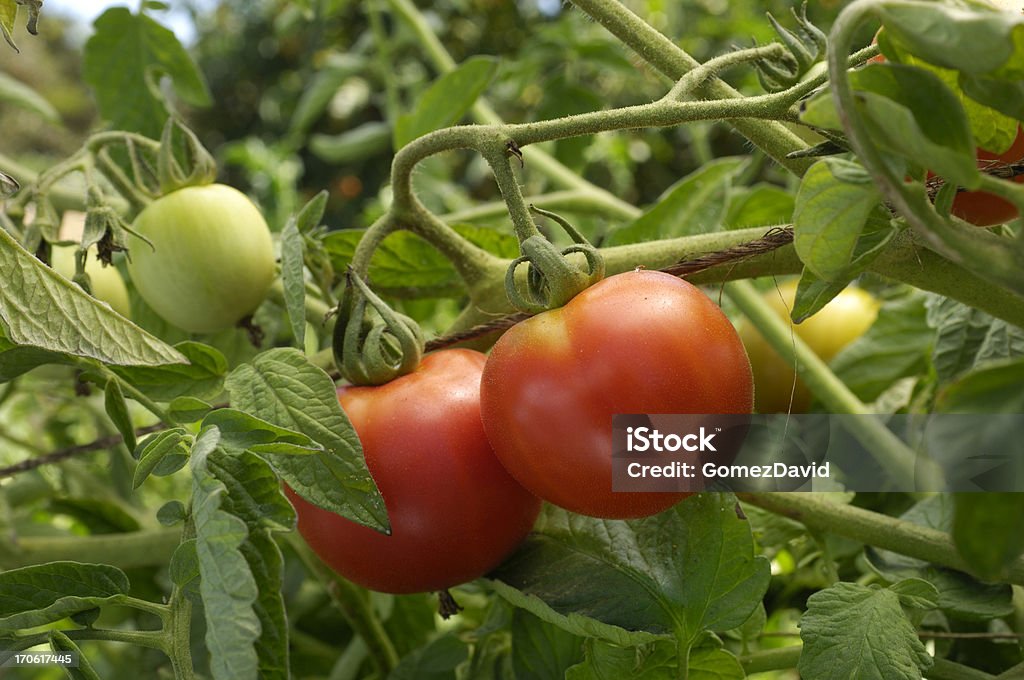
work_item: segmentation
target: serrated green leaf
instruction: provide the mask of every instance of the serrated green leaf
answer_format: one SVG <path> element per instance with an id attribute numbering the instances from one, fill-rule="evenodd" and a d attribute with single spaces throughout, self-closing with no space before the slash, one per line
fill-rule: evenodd
<path id="1" fill-rule="evenodd" d="M 946 413 L 1024 413 L 1024 392 L 1019 388 L 1024 382 L 1024 361 L 1018 359 L 992 363 L 983 369 L 972 372 L 948 386 L 940 395 L 936 403 L 936 411 Z"/>
<path id="2" fill-rule="evenodd" d="M 324 448 L 324 452 L 310 456 L 264 455 L 273 467 L 294 491 L 314 504 L 377 530 L 387 530 L 389 526 L 383 501 L 367 469 L 358 438 L 338 402 L 334 384 L 325 372 L 312 364 L 298 351 L 291 349 L 274 349 L 257 356 L 251 363 L 239 367 L 227 378 L 227 385 L 233 405 L 277 426 L 302 433 Z"/>
<path id="3" fill-rule="evenodd" d="M 454 70 L 440 77 L 417 99 L 416 108 L 410 113 L 399 116 L 394 131 L 395 139 L 394 148 L 398 150 L 413 140 L 430 132 L 453 125 L 462 119 L 492 79 L 497 69 L 497 59 L 487 56 L 475 56 L 468 59 Z"/>
<path id="4" fill-rule="evenodd" d="M 926 313 L 923 295 L 915 295 L 887 302 L 881 307 L 875 322 L 865 334 L 842 349 L 830 363 L 834 371 L 861 400 L 872 401 L 899 379 L 917 375 L 926 368 L 934 335 L 926 322 Z"/>
<path id="5" fill-rule="evenodd" d="M 106 383 L 104 404 L 106 412 L 122 437 L 129 450 L 134 450 L 136 446 L 136 439 L 134 430 L 120 383 L 117 379 L 111 379 Z"/>
<path id="6" fill-rule="evenodd" d="M 897 595 L 902 605 L 907 608 L 924 609 L 932 609 L 938 607 L 939 595 L 937 588 L 926 580 L 915 578 L 908 578 L 889 586 L 889 590 Z"/>
<path id="7" fill-rule="evenodd" d="M 720 158 L 704 165 L 672 186 L 659 198 L 658 202 L 632 223 L 613 232 L 608 239 L 608 245 L 617 245 L 717 231 L 727 213 L 732 178 L 745 161 L 741 158 Z"/>
<path id="8" fill-rule="evenodd" d="M 583 638 L 568 632 L 561 628 L 548 623 L 522 609 L 516 609 L 512 615 L 511 628 L 512 644 L 512 663 L 516 677 L 538 680 L 563 680 L 567 669 L 583 660 Z"/>
<path id="9" fill-rule="evenodd" d="M 0 383 L 8 382 L 21 375 L 40 366 L 52 364 L 74 365 L 74 360 L 65 354 L 53 352 L 33 347 L 19 347 L 0 336 Z"/>
<path id="10" fill-rule="evenodd" d="M 203 421 L 203 427 L 217 427 L 220 432 L 220 446 L 230 451 L 241 451 L 248 450 L 258 453 L 269 453 L 285 455 L 309 455 L 323 452 L 324 448 L 304 434 L 274 425 L 250 414 L 230 408 L 222 408 L 211 412 Z"/>
<path id="11" fill-rule="evenodd" d="M 0 288 L 0 318 L 3 333 L 13 344 L 94 359 L 107 364 L 123 366 L 151 366 L 186 363 L 185 357 L 159 339 L 142 330 L 115 312 L 105 303 L 98 302 L 79 287 L 37 260 L 4 230 L 0 228 L 0 280 L 5 282 Z"/>
<path id="12" fill-rule="evenodd" d="M 233 454 L 226 450 L 222 453 L 219 449 L 208 457 L 207 464 L 210 471 L 227 489 L 227 498 L 224 503 L 225 509 L 233 515 L 242 519 L 251 528 L 258 527 L 274 531 L 290 531 L 294 529 L 296 518 L 294 510 L 282 492 L 280 483 L 269 464 L 257 455 L 247 452 Z"/>
<path id="13" fill-rule="evenodd" d="M 982 367 L 988 363 L 1024 356 L 1024 330 L 992 317 L 984 312 L 951 299 L 936 295 L 930 295 L 926 303 L 928 325 L 935 330 L 936 336 L 932 358 L 940 383 L 945 383 L 972 369 Z"/>
<path id="14" fill-rule="evenodd" d="M 210 94 L 200 71 L 172 32 L 145 14 L 132 14 L 127 8 L 117 7 L 106 11 L 95 21 L 93 34 L 85 46 L 83 76 L 95 93 L 101 115 L 116 129 L 138 132 L 157 139 L 168 116 L 169 109 L 158 86 L 161 77 L 170 77 L 176 95 L 192 106 L 202 107 L 210 105 Z"/>
<path id="15" fill-rule="evenodd" d="M 985 584 L 964 573 L 891 552 L 868 547 L 865 554 L 871 567 L 889 581 L 912 578 L 922 579 L 936 588 L 938 595 L 936 605 L 951 618 L 976 621 L 986 621 L 1009 615 L 1013 611 L 1012 590 L 1008 584 Z M 952 529 L 954 494 L 939 494 L 920 501 L 900 516 L 900 519 L 947 533 Z"/>
<path id="16" fill-rule="evenodd" d="M 186 539 L 176 549 L 171 558 L 168 571 L 172 583 L 181 588 L 186 595 L 193 598 L 201 598 L 199 591 L 200 574 L 199 559 L 197 551 L 197 539 Z"/>
<path id="17" fill-rule="evenodd" d="M 450 632 L 433 640 L 426 645 L 405 656 L 388 676 L 389 680 L 446 680 L 454 677 L 454 670 L 469 657 L 469 647 L 456 634 Z"/>
<path id="18" fill-rule="evenodd" d="M 398 297 L 433 297 L 463 294 L 465 286 L 451 263 L 426 241 L 417 235 L 404 231 L 391 234 L 376 249 L 369 271 L 369 282 L 377 292 Z M 514 236 L 484 227 L 460 224 L 452 227 L 462 236 L 474 244 L 500 257 L 513 258 L 518 256 L 518 242 Z M 330 257 L 335 271 L 344 271 L 351 262 L 355 250 L 365 230 L 341 230 L 329 233 L 324 239 L 324 247 Z"/>
<path id="19" fill-rule="evenodd" d="M 611 626 L 658 635 L 671 633 L 692 643 L 705 630 L 727 630 L 742 624 L 761 600 L 770 578 L 766 559 L 754 556 L 749 524 L 737 517 L 733 495 L 709 493 L 691 497 L 669 510 L 649 518 L 629 521 L 602 520 L 581 516 L 548 506 L 543 510 L 534 530 L 521 547 L 490 576 L 537 598 L 562 616 L 577 615 L 589 617 Z"/>
<path id="20" fill-rule="evenodd" d="M 227 360 L 219 350 L 212 346 L 196 342 L 187 341 L 176 344 L 173 348 L 186 360 L 171 365 L 161 366 L 113 367 L 114 372 L 152 399 L 159 402 L 169 402 L 179 397 L 186 396 L 202 399 L 214 399 L 222 393 L 224 379 L 228 370 Z"/>
<path id="21" fill-rule="evenodd" d="M 835 158 L 817 161 L 804 176 L 797 194 L 793 216 L 794 226 L 794 246 L 801 260 L 818 277 L 827 280 L 839 278 L 850 268 L 858 242 L 868 222 L 869 217 L 881 200 L 881 195 L 862 167 L 853 162 Z"/>
<path id="22" fill-rule="evenodd" d="M 203 602 L 206 621 L 206 646 L 211 652 L 210 672 L 215 680 L 257 677 L 258 659 L 255 644 L 260 634 L 260 622 L 253 607 L 259 595 L 257 583 L 241 549 L 250 534 L 246 522 L 221 508 L 227 494 L 226 486 L 210 472 L 207 465 L 209 457 L 217 451 L 219 434 L 215 427 L 207 430 L 197 439 L 191 453 L 193 503 L 192 512 L 196 535 L 196 549 L 200 576 L 199 591 Z"/>
<path id="23" fill-rule="evenodd" d="M 32 88 L 0 71 L 0 103 L 4 103 L 21 108 L 37 115 L 48 123 L 60 123 L 60 115 L 52 105 Z"/>
<path id="24" fill-rule="evenodd" d="M 860 680 L 921 680 L 923 671 L 931 667 L 933 661 L 901 607 L 898 595 L 890 590 L 851 583 L 839 582 L 808 597 L 807 610 L 800 620 L 801 637 L 804 643 L 798 667 L 801 676 L 823 680 L 847 680 L 854 677 Z"/>
<path id="25" fill-rule="evenodd" d="M 963 493 L 954 495 L 955 506 L 952 535 L 957 550 L 974 572 L 986 580 L 997 581 L 1005 578 L 1009 569 L 1024 552 L 1024 493 Z"/>
<path id="26" fill-rule="evenodd" d="M 617 680 L 621 678 L 629 678 L 633 680 L 674 680 L 679 677 L 676 649 L 674 642 L 662 641 L 638 647 L 621 647 L 611 645 L 599 640 L 590 639 L 584 644 L 585 660 L 567 670 L 564 680 Z"/>
<path id="27" fill-rule="evenodd" d="M 14 569 L 0 573 L 0 628 L 12 630 L 37 627 L 58 621 L 75 613 L 88 610 L 104 604 L 117 601 L 128 594 L 130 586 L 127 576 L 119 569 L 108 565 L 88 564 L 65 561 Z"/>
<path id="28" fill-rule="evenodd" d="M 284 293 L 285 305 L 293 335 L 295 346 L 301 350 L 305 347 L 306 320 L 305 311 L 305 292 L 304 238 L 298 226 L 297 218 L 292 218 L 286 224 L 281 235 L 281 274 Z"/>

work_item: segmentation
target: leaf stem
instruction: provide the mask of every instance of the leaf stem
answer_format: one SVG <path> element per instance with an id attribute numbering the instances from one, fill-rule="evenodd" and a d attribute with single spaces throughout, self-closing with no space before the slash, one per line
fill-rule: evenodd
<path id="1" fill-rule="evenodd" d="M 958 553 L 949 534 L 900 519 L 845 504 L 830 502 L 807 493 L 738 493 L 737 497 L 744 502 L 800 522 L 812 530 L 823 531 L 970 574 L 971 569 Z M 1024 557 L 1010 565 L 1008 583 L 1024 585 Z"/>
<path id="2" fill-rule="evenodd" d="M 6 570 L 54 561 L 71 560 L 87 563 L 109 564 L 122 569 L 166 565 L 180 541 L 181 530 L 172 528 L 121 533 L 84 536 L 24 537 L 17 541 L 15 550 L 0 552 L 0 568 Z"/>

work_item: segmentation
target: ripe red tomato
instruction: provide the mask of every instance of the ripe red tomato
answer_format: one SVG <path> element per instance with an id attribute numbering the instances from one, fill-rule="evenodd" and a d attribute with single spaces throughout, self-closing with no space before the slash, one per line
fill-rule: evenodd
<path id="1" fill-rule="evenodd" d="M 751 369 L 738 334 L 722 311 L 698 288 L 667 273 L 636 270 L 610 277 L 585 290 L 562 308 L 544 312 L 513 327 L 495 345 L 485 367 L 480 397 L 486 432 L 501 462 L 527 489 L 543 499 L 576 513 L 605 518 L 635 518 L 659 513 L 686 497 L 687 493 L 612 492 L 612 415 L 638 413 L 751 413 L 753 402 Z"/>
<path id="2" fill-rule="evenodd" d="M 340 401 L 361 440 L 368 468 L 382 495 L 392 525 L 392 535 L 383 534 L 315 506 L 286 489 L 298 513 L 298 530 L 313 550 L 342 576 L 369 589 L 392 593 L 437 591 L 475 579 L 498 565 L 527 536 L 540 510 L 540 501 L 517 484 L 496 459 L 484 433 L 480 413 L 479 390 L 485 355 L 470 350 L 456 349 L 428 354 L 415 372 L 378 387 L 342 387 L 338 392 Z"/>
<path id="3" fill-rule="evenodd" d="M 1011 203 L 993 194 L 981 191 L 959 191 L 953 200 L 951 213 L 972 224 L 979 226 L 991 226 L 1008 222 L 1018 217 L 1018 211 Z M 978 167 L 982 170 L 991 166 L 999 166 L 1019 164 L 1024 160 L 1024 131 L 1018 126 L 1018 134 L 1008 151 L 1000 154 L 990 153 L 978 147 L 977 151 Z M 1024 175 L 1018 175 L 1013 178 L 1013 182 L 1024 183 Z"/>

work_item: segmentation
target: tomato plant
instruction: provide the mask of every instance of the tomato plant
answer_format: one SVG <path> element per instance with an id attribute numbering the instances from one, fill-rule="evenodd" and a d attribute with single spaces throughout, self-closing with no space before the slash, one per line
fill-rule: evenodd
<path id="1" fill-rule="evenodd" d="M 1018 217 L 1018 210 L 1014 205 L 1004 199 L 984 191 L 958 191 L 953 201 L 951 210 L 952 214 L 976 226 L 991 226 L 1008 222 Z M 1001 153 L 992 153 L 981 148 L 976 149 L 979 169 L 1002 168 L 1009 166 L 1020 166 L 1024 160 L 1024 129 L 1018 128 L 1018 134 L 1009 148 Z M 1024 182 L 1024 173 L 1015 173 L 1012 181 L 1019 183 Z"/>
<path id="2" fill-rule="evenodd" d="M 451 349 L 427 355 L 417 371 L 379 387 L 341 387 L 337 395 L 362 442 L 367 465 L 384 499 L 391 525 L 389 536 L 312 505 L 291 491 L 289 495 L 298 510 L 300 533 L 325 562 L 348 579 L 373 590 L 391 593 L 438 591 L 475 579 L 496 566 L 523 540 L 537 517 L 541 502 L 516 483 L 498 462 L 485 435 L 480 416 L 479 388 L 485 355 L 469 350 Z"/>
<path id="3" fill-rule="evenodd" d="M 577 513 L 606 518 L 643 517 L 664 510 L 686 497 L 686 493 L 617 493 L 612 491 L 611 427 L 612 415 L 639 413 L 749 413 L 753 403 L 750 365 L 731 322 L 705 294 L 690 284 L 661 272 L 637 271 L 615 275 L 587 289 L 563 308 L 545 312 L 514 327 L 495 344 L 484 371 L 481 400 L 485 428 L 499 458 L 511 474 L 538 497 Z"/>
<path id="4" fill-rule="evenodd" d="M 132 241 L 128 271 L 141 296 L 160 316 L 181 329 L 195 333 L 208 333 L 229 328 L 254 311 L 266 296 L 275 275 L 275 259 L 270 232 L 261 213 L 244 194 L 228 186 L 216 184 L 183 188 L 155 200 L 140 213 L 134 223 L 134 230 L 141 238 Z"/>
<path id="5" fill-rule="evenodd" d="M 879 305 L 870 294 L 859 288 L 846 288 L 814 315 L 798 324 L 793 324 L 790 317 L 797 289 L 797 281 L 789 281 L 764 293 L 763 302 L 780 317 L 790 322 L 790 327 L 823 361 L 828 362 L 848 344 L 865 333 L 875 320 Z M 755 408 L 760 413 L 805 412 L 811 407 L 812 393 L 798 378 L 792 366 L 775 351 L 753 325 L 746 323 L 738 329 L 751 363 L 755 389 Z"/>
<path id="6" fill-rule="evenodd" d="M 58 8 L 83 12 L 95 2 L 0 0 L 0 382 L 0 676 L 15 653 L 79 654 L 74 677 L 125 680 L 154 676 L 178 680 L 624 678 L 991 680 L 1024 673 L 1024 451 L 1024 266 L 1020 218 L 989 230 L 965 223 L 1001 221 L 1024 208 L 1020 171 L 1024 16 L 960 0 L 857 0 L 814 3 L 683 0 L 466 1 L 215 0 L 108 7 L 87 27 L 66 30 Z M 75 216 L 93 297 L 55 275 Z M 118 264 L 132 318 L 110 311 L 91 248 Z M 866 43 L 881 24 L 891 64 L 865 65 L 881 48 Z M 799 326 L 788 322 L 793 283 L 800 277 Z M 11 673 L 50 679 L 62 669 L 17 667 Z M 793 373 L 778 357 L 796 357 L 797 397 L 789 404 Z M 689 428 L 699 413 L 719 414 L 697 432 Z"/>

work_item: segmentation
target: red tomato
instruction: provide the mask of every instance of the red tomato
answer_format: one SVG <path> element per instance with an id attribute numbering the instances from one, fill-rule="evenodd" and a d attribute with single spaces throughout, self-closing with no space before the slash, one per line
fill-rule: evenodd
<path id="1" fill-rule="evenodd" d="M 475 579 L 498 565 L 528 534 L 540 510 L 540 501 L 517 484 L 496 459 L 484 433 L 480 413 L 479 390 L 485 355 L 457 348 L 426 355 L 417 371 L 377 387 L 345 387 L 338 390 L 340 402 L 361 440 L 368 468 L 382 495 L 391 521 L 392 535 L 385 535 L 310 504 L 286 488 L 298 514 L 298 530 L 313 550 L 342 576 L 369 589 L 396 594 L 441 590 Z"/>
<path id="2" fill-rule="evenodd" d="M 959 191 L 954 199 L 951 212 L 958 217 L 976 226 L 991 226 L 1011 221 L 1018 216 L 1018 211 L 1011 203 L 995 195 L 980 191 Z M 1009 149 L 1001 154 L 990 153 L 980 148 L 977 149 L 978 167 L 983 170 L 991 166 L 999 166 L 1019 164 L 1024 160 L 1024 131 L 1019 127 L 1017 136 Z M 1012 180 L 1018 183 L 1024 182 L 1024 175 L 1017 175 Z"/>
<path id="3" fill-rule="evenodd" d="M 751 413 L 753 400 L 751 368 L 737 333 L 723 312 L 696 287 L 667 273 L 639 270 L 617 275 L 595 284 L 562 307 L 538 315 L 513 327 L 496 343 L 486 365 L 480 394 L 485 428 L 498 457 L 515 478 L 537 496 L 573 512 L 604 518 L 633 518 L 651 515 L 671 507 L 689 493 L 612 492 L 612 415 L 636 413 Z"/>

